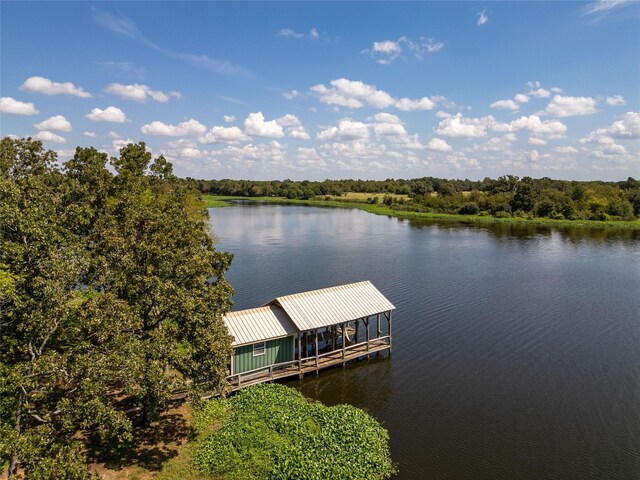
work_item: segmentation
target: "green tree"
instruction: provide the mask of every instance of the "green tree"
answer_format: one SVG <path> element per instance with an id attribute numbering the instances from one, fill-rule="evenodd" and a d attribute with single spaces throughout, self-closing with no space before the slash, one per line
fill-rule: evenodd
<path id="1" fill-rule="evenodd" d="M 94 275 L 90 283 L 93 289 L 110 294 L 119 306 L 119 312 L 130 324 L 136 339 L 136 350 L 133 354 L 128 391 L 142 407 L 142 421 L 145 426 L 157 416 L 172 392 L 178 389 L 188 389 L 196 394 L 206 388 L 221 392 L 224 387 L 228 361 L 231 354 L 231 341 L 221 317 L 230 309 L 232 289 L 224 277 L 232 258 L 230 254 L 215 251 L 207 213 L 197 193 L 175 179 L 170 164 L 161 156 L 152 163 L 144 143 L 124 147 L 112 162 L 117 173 L 111 195 L 107 198 L 104 211 L 96 223 L 92 239 L 95 252 Z M 151 175 L 144 174 L 149 168 Z"/>
<path id="2" fill-rule="evenodd" d="M 3 139 L 0 143 L 0 388 L 0 464 L 9 463 L 9 478 L 20 468 L 32 479 L 76 479 L 89 477 L 84 442 L 89 440 L 104 450 L 131 443 L 132 421 L 122 409 L 123 398 L 141 407 L 143 423 L 147 426 L 176 387 L 197 395 L 205 389 L 223 390 L 231 342 L 221 317 L 231 306 L 231 289 L 224 277 L 232 256 L 215 251 L 206 209 L 188 184 L 173 177 L 171 165 L 160 156 L 153 163 L 143 144 L 124 147 L 119 158 L 111 159 L 117 175 L 111 175 L 106 167 L 107 156 L 92 149 L 77 149 L 74 158 L 60 171 L 54 151 L 45 151 L 39 141 Z"/>

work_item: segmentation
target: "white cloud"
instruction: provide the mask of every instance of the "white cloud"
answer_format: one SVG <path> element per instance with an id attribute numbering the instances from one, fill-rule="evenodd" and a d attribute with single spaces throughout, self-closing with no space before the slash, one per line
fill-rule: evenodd
<path id="1" fill-rule="evenodd" d="M 395 103 L 394 99 L 387 93 L 378 89 L 373 85 L 369 85 L 360 81 L 354 81 L 343 78 L 330 81 L 331 88 L 328 88 L 323 85 L 317 85 L 311 89 L 321 95 L 321 102 L 328 104 L 332 104 L 352 108 L 359 108 L 367 104 L 376 108 L 387 108 Z"/>
<path id="2" fill-rule="evenodd" d="M 236 117 L 233 115 L 224 115 L 224 117 L 223 118 L 226 123 L 232 123 L 236 121 Z"/>
<path id="3" fill-rule="evenodd" d="M 627 112 L 621 119 L 616 121 L 610 127 L 598 129 L 589 133 L 586 137 L 579 141 L 584 144 L 587 143 L 591 144 L 610 145 L 614 143 L 614 138 L 621 139 L 636 139 L 640 138 L 640 113 L 636 112 Z"/>
<path id="4" fill-rule="evenodd" d="M 560 147 L 557 147 L 553 150 L 559 153 L 564 153 L 568 154 L 577 153 L 578 151 L 577 149 L 571 146 L 564 146 Z"/>
<path id="5" fill-rule="evenodd" d="M 276 123 L 282 127 L 286 128 L 288 136 L 293 138 L 306 140 L 310 138 L 308 134 L 302 125 L 301 121 L 295 115 L 287 114 L 275 120 Z"/>
<path id="6" fill-rule="evenodd" d="M 441 119 L 448 118 L 452 116 L 450 113 L 442 111 L 438 111 L 435 116 Z"/>
<path id="7" fill-rule="evenodd" d="M 242 132 L 238 126 L 228 127 L 214 126 L 203 136 L 199 137 L 199 142 L 205 144 L 230 143 L 237 143 L 243 141 L 249 140 L 249 137 Z"/>
<path id="8" fill-rule="evenodd" d="M 446 102 L 446 97 L 424 97 L 417 99 L 413 99 L 406 97 L 400 99 L 396 99 L 383 90 L 378 90 L 374 85 L 370 85 L 360 81 L 354 81 L 342 78 L 330 82 L 331 87 L 327 87 L 322 84 L 316 85 L 311 88 L 312 91 L 320 95 L 320 101 L 325 104 L 341 106 L 351 108 L 360 108 L 366 105 L 380 109 L 394 106 L 400 110 L 404 111 L 421 110 L 430 110 L 434 108 L 438 102 Z"/>
<path id="9" fill-rule="evenodd" d="M 598 0 L 588 4 L 584 7 L 583 11 L 585 15 L 589 15 L 593 14 L 600 15 L 604 15 L 608 14 L 612 10 L 632 3 L 636 0 Z"/>
<path id="10" fill-rule="evenodd" d="M 401 125 L 403 123 L 398 116 L 385 112 L 381 112 L 376 114 L 371 118 L 378 123 L 397 124 Z"/>
<path id="11" fill-rule="evenodd" d="M 369 133 L 368 126 L 364 123 L 347 119 L 343 119 L 339 121 L 337 128 L 336 126 L 329 127 L 318 133 L 316 138 L 323 141 L 336 141 L 340 142 L 369 139 Z"/>
<path id="12" fill-rule="evenodd" d="M 452 147 L 444 140 L 437 138 L 433 138 L 426 144 L 426 149 L 431 151 L 448 152 L 452 151 Z"/>
<path id="13" fill-rule="evenodd" d="M 396 108 L 402 111 L 429 110 L 435 108 L 436 104 L 433 100 L 427 97 L 423 97 L 419 99 L 411 99 L 404 96 L 395 103 Z"/>
<path id="14" fill-rule="evenodd" d="M 33 103 L 22 102 L 11 97 L 2 97 L 0 100 L 0 112 L 3 113 L 21 115 L 35 115 L 40 113 L 35 107 Z"/>
<path id="15" fill-rule="evenodd" d="M 140 84 L 125 85 L 117 83 L 112 83 L 107 87 L 106 92 L 111 93 L 127 100 L 132 100 L 142 103 L 150 99 L 160 102 L 167 102 L 172 97 L 180 99 L 181 95 L 179 92 L 170 92 L 167 94 L 158 90 L 153 90 L 146 85 Z"/>
<path id="16" fill-rule="evenodd" d="M 206 127 L 198 121 L 194 119 L 190 119 L 177 125 L 166 124 L 159 121 L 154 121 L 141 127 L 141 132 L 148 135 L 163 136 L 174 136 L 197 135 L 201 135 L 208 131 Z"/>
<path id="17" fill-rule="evenodd" d="M 284 92 L 283 95 L 286 99 L 291 100 L 300 96 L 300 92 L 298 92 L 298 91 L 294 89 L 288 92 Z"/>
<path id="18" fill-rule="evenodd" d="M 99 108 L 93 108 L 89 114 L 85 115 L 85 117 L 93 121 L 102 121 L 120 123 L 127 121 L 126 115 L 123 111 L 118 108 L 113 106 L 110 106 L 103 110 Z"/>
<path id="19" fill-rule="evenodd" d="M 249 135 L 271 138 L 279 138 L 284 136 L 283 128 L 275 120 L 265 121 L 264 115 L 260 112 L 250 113 L 244 121 L 244 132 Z"/>
<path id="20" fill-rule="evenodd" d="M 514 96 L 514 100 L 519 103 L 527 103 L 529 102 L 529 98 L 527 95 L 520 93 L 519 93 Z"/>
<path id="21" fill-rule="evenodd" d="M 611 97 L 607 97 L 606 102 L 608 105 L 615 106 L 626 105 L 626 102 L 622 95 L 616 95 Z"/>
<path id="22" fill-rule="evenodd" d="M 439 123 L 436 132 L 439 135 L 452 138 L 474 138 L 487 136 L 486 129 L 495 123 L 494 117 L 472 118 L 467 118 L 459 114 L 442 119 Z"/>
<path id="23" fill-rule="evenodd" d="M 362 53 L 370 55 L 377 63 L 386 65 L 390 64 L 402 55 L 405 48 L 409 52 L 416 58 L 421 60 L 425 54 L 435 53 L 444 48 L 444 42 L 439 42 L 432 38 L 421 37 L 417 42 L 405 36 L 401 36 L 398 40 L 388 40 L 376 41 L 372 44 L 371 48 L 363 50 Z"/>
<path id="24" fill-rule="evenodd" d="M 83 135 L 90 138 L 96 138 L 97 136 L 98 135 L 94 132 L 90 131 L 86 131 L 82 133 L 84 134 Z"/>
<path id="25" fill-rule="evenodd" d="M 548 120 L 542 121 L 538 115 L 531 115 L 529 116 L 523 116 L 509 123 L 496 124 L 492 127 L 494 131 L 506 132 L 525 131 L 540 136 L 546 136 L 549 138 L 558 138 L 565 134 L 568 128 L 561 122 L 557 120 Z"/>
<path id="26" fill-rule="evenodd" d="M 477 23 L 478 26 L 483 25 L 487 23 L 489 19 L 487 15 L 486 14 L 486 9 L 481 12 L 478 12 L 477 15 L 478 16 Z"/>
<path id="27" fill-rule="evenodd" d="M 495 102 L 490 105 L 491 108 L 502 109 L 517 110 L 519 109 L 519 105 L 514 101 L 509 99 L 505 100 L 500 100 Z"/>
<path id="28" fill-rule="evenodd" d="M 57 143 L 65 143 L 66 139 L 60 136 L 49 131 L 44 130 L 39 132 L 38 133 L 35 138 L 39 140 L 52 142 Z"/>
<path id="29" fill-rule="evenodd" d="M 118 133 L 114 131 L 109 131 L 108 133 L 108 137 L 112 139 L 119 139 L 123 137 Z"/>
<path id="30" fill-rule="evenodd" d="M 302 147 L 297 149 L 297 160 L 299 165 L 306 168 L 314 168 L 320 170 L 326 169 L 327 165 L 326 160 L 321 157 L 317 152 L 315 148 L 304 148 Z"/>
<path id="31" fill-rule="evenodd" d="M 373 125 L 374 133 L 379 136 L 385 136 L 402 137 L 407 135 L 405 128 L 401 124 L 395 123 L 377 123 Z"/>
<path id="32" fill-rule="evenodd" d="M 35 76 L 27 79 L 20 88 L 20 90 L 40 93 L 48 95 L 57 95 L 62 94 L 75 96 L 85 98 L 90 98 L 91 94 L 85 91 L 80 87 L 76 87 L 73 83 L 69 82 L 58 83 L 43 77 Z"/>
<path id="33" fill-rule="evenodd" d="M 584 115 L 589 115 L 597 112 L 596 107 L 597 103 L 595 99 L 591 97 L 576 97 L 555 95 L 552 100 L 545 109 L 545 113 L 552 116 L 559 117 L 577 116 Z"/>
<path id="34" fill-rule="evenodd" d="M 532 96 L 538 98 L 545 98 L 549 97 L 551 93 L 550 91 L 543 88 L 537 88 L 537 89 L 529 91 L 527 95 Z"/>
<path id="35" fill-rule="evenodd" d="M 309 33 L 301 33 L 289 28 L 281 29 L 278 33 L 279 36 L 290 38 L 301 39 L 305 38 L 307 39 L 316 40 L 320 38 L 320 35 L 317 29 L 314 27 L 309 30 Z"/>
<path id="36" fill-rule="evenodd" d="M 72 130 L 72 126 L 68 120 L 62 115 L 56 115 L 58 116 L 53 116 L 39 123 L 34 125 L 38 130 L 56 130 L 60 131 L 69 132 Z"/>
<path id="37" fill-rule="evenodd" d="M 530 137 L 528 141 L 529 144 L 532 145 L 546 145 L 548 144 L 547 140 L 537 137 Z"/>

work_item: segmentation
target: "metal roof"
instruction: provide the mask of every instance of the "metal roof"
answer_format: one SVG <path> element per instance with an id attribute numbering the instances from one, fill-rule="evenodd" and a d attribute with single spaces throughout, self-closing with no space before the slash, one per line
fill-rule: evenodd
<path id="1" fill-rule="evenodd" d="M 224 320 L 229 332 L 234 338 L 232 345 L 237 346 L 259 342 L 272 339 L 284 337 L 298 333 L 297 329 L 287 316 L 283 309 L 274 305 L 226 313 Z"/>
<path id="2" fill-rule="evenodd" d="M 272 301 L 270 305 L 276 304 L 281 306 L 294 324 L 301 331 L 309 330 L 337 324 L 366 317 L 395 309 L 394 305 L 390 303 L 382 293 L 369 281 L 355 283 L 279 297 Z"/>

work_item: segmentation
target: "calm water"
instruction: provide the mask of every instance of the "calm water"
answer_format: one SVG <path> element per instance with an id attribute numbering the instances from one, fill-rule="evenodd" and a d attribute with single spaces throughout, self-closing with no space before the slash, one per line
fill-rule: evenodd
<path id="1" fill-rule="evenodd" d="M 349 403 L 364 409 L 383 423 L 390 433 L 392 456 L 399 465 L 398 479 L 624 479 L 640 479 L 640 234 L 508 227 L 482 227 L 412 223 L 353 210 L 245 205 L 211 210 L 213 227 L 220 240 L 218 247 L 236 254 L 228 277 L 236 289 L 236 309 L 259 306 L 276 296 L 369 279 L 395 304 L 393 357 L 360 362 L 287 383 L 326 404 Z"/>

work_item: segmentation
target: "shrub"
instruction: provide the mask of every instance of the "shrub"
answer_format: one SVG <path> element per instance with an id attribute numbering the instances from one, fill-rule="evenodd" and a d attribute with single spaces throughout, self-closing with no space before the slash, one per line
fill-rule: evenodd
<path id="1" fill-rule="evenodd" d="M 458 211 L 458 213 L 465 215 L 477 215 L 480 210 L 478 205 L 474 202 L 468 202 L 463 205 L 462 205 Z"/>
<path id="2" fill-rule="evenodd" d="M 197 450 L 194 459 L 195 464 L 205 475 L 222 476 L 226 479 L 294 479 L 298 480 L 341 479 L 347 478 L 357 480 L 389 478 L 395 471 L 390 458 L 387 432 L 370 416 L 360 409 L 347 405 L 327 407 L 318 402 L 308 401 L 296 390 L 277 384 L 264 384 L 245 389 L 228 400 L 215 400 L 211 402 L 227 402 L 231 414 L 220 429 L 208 436 Z"/>

